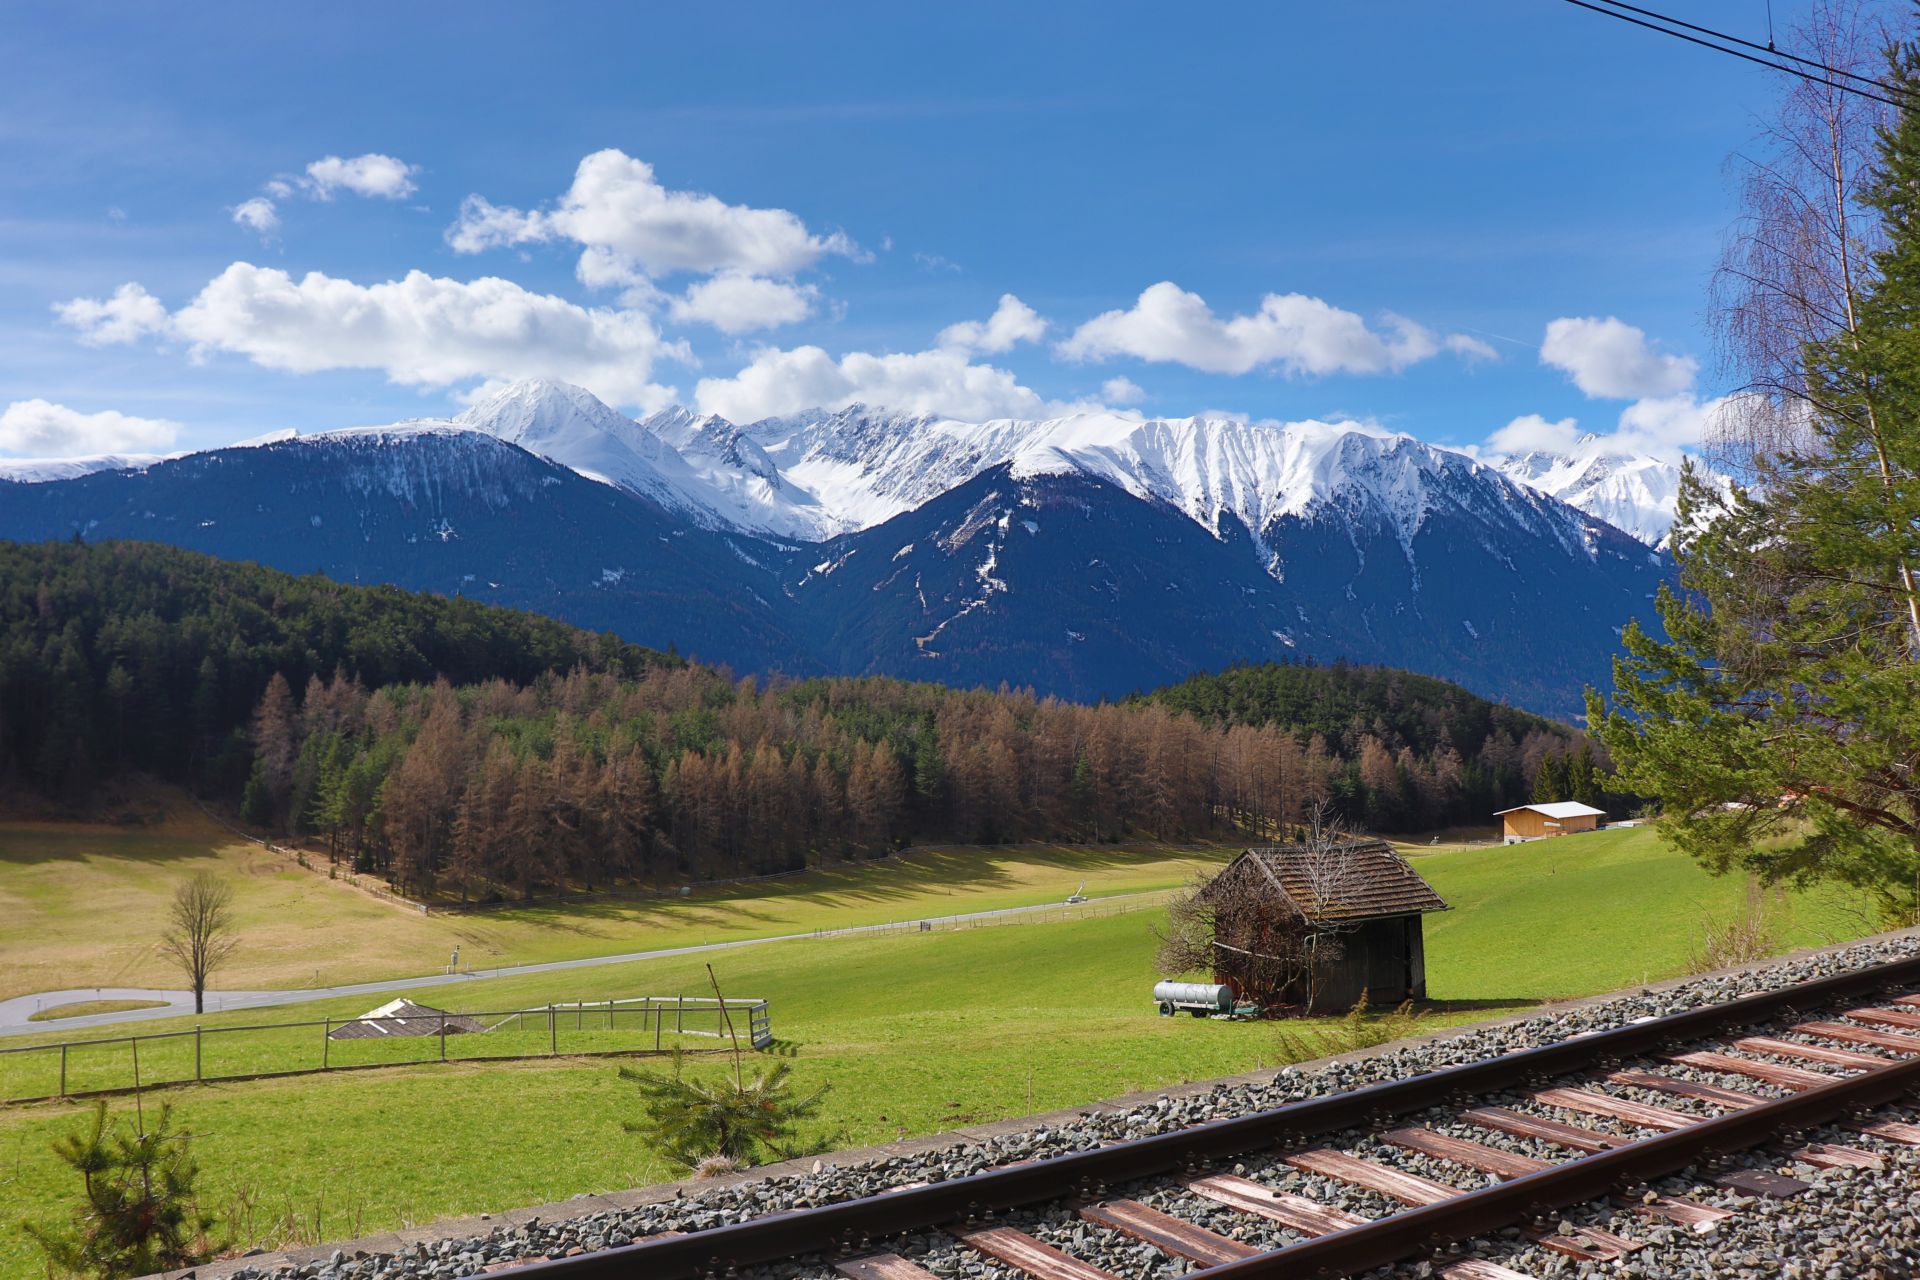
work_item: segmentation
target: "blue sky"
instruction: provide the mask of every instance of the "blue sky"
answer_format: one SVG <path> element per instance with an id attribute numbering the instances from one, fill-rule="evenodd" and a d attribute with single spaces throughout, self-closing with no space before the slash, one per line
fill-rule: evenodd
<path id="1" fill-rule="evenodd" d="M 855 397 L 974 417 L 1100 403 L 1158 415 L 1227 411 L 1274 419 L 1358 417 L 1449 445 L 1555 437 L 1565 420 L 1608 431 L 1629 411 L 1648 438 L 1684 446 L 1716 384 L 1704 321 L 1706 280 L 1733 208 L 1726 158 L 1751 143 L 1781 85 L 1767 72 L 1545 0 L 1339 4 L 623 5 L 29 5 L 14 8 L 0 69 L 0 455 L 211 446 L 285 427 L 312 429 L 455 412 L 479 386 L 535 372 L 578 380 L 632 412 L 674 398 L 741 417 Z M 1675 13 L 1765 39 L 1761 0 L 1671 0 Z M 1782 27 L 1804 5 L 1775 0 Z"/>

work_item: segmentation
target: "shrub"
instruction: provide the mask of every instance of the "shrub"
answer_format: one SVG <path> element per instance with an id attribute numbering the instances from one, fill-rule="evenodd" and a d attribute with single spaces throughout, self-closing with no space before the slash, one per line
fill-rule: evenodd
<path id="1" fill-rule="evenodd" d="M 50 1272 L 118 1280 L 201 1264 L 216 1250 L 208 1237 L 215 1220 L 200 1210 L 193 1194 L 197 1170 L 189 1154 L 189 1134 L 173 1131 L 170 1109 L 162 1106 L 156 1126 L 109 1124 L 106 1103 L 100 1101 L 87 1128 L 54 1141 L 54 1154 L 82 1178 L 82 1197 L 67 1224 L 55 1226 L 26 1223 L 23 1227 L 45 1252 Z"/>

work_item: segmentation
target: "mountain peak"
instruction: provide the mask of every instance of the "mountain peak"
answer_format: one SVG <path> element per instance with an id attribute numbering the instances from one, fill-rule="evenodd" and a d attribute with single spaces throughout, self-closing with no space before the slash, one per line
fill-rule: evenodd
<path id="1" fill-rule="evenodd" d="M 456 423 L 478 429 L 515 443 L 539 442 L 582 428 L 624 433 L 634 427 L 632 421 L 582 387 L 552 378 L 531 378 L 513 382 L 476 403 L 453 419 Z"/>

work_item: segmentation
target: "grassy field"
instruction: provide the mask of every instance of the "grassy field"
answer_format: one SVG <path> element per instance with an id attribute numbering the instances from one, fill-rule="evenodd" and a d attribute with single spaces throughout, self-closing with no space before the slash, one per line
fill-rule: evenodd
<path id="1" fill-rule="evenodd" d="M 164 1007 L 168 1003 L 163 1000 L 123 999 L 104 999 L 74 1002 L 43 1009 L 29 1016 L 28 1021 L 38 1022 L 50 1021 L 151 1008 Z"/>
<path id="2" fill-rule="evenodd" d="M 1216 851 L 1045 847 L 923 850 L 900 862 L 699 892 L 687 900 L 600 901 L 428 916 L 356 890 L 236 837 L 187 808 L 156 830 L 34 824 L 0 824 L 0 985 L 0 998 L 53 990 L 102 986 L 179 987 L 181 977 L 155 952 L 173 886 L 199 870 L 215 871 L 233 885 L 241 945 L 214 985 L 231 990 L 296 988 L 419 975 L 439 971 L 457 945 L 465 965 L 478 969 L 1061 901 L 1084 880 L 1089 895 L 1106 896 L 1173 887 L 1226 855 Z"/>
<path id="3" fill-rule="evenodd" d="M 1156 1018 L 1150 1004 L 1152 913 L 942 933 L 795 940 L 732 952 L 475 983 L 460 990 L 460 1009 L 705 989 L 704 959 L 713 958 L 729 996 L 769 998 L 776 1034 L 802 1082 L 830 1081 L 829 1104 L 812 1137 L 835 1146 L 880 1141 L 1094 1100 L 1137 1089 L 1275 1065 L 1283 1052 L 1274 1026 Z M 288 1210 L 326 1237 L 636 1185 L 673 1174 L 619 1129 L 632 1104 L 609 1061 L 564 1060 L 515 1064 L 434 1066 L 171 1090 L 181 1118 L 192 1130 L 211 1200 L 254 1205 L 253 1232 Z M 1433 1024 L 1479 1018 L 1553 996 L 1585 994 L 1683 972 L 1703 918 L 1738 908 L 1742 885 L 1712 880 L 1643 831 L 1622 831 L 1522 846 L 1460 849 L 1423 855 L 1417 864 L 1455 909 L 1427 921 Z M 0 1110 L 0 1177 L 12 1216 L 48 1214 L 71 1190 L 47 1153 L 48 1138 L 75 1124 L 78 1106 L 45 1104 Z M 1836 940 L 1866 927 L 1840 903 L 1818 895 L 1796 900 L 1784 945 Z M 0 1276 L 33 1275 L 36 1264 L 19 1232 L 0 1231 Z M 287 1019 L 361 1013 L 365 998 L 281 1011 Z"/>

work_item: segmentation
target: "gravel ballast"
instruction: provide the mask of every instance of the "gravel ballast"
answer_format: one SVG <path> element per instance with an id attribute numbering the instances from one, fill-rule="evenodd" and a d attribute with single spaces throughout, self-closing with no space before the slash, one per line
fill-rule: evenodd
<path id="1" fill-rule="evenodd" d="M 797 1171 L 712 1185 L 681 1184 L 671 1198 L 620 1208 L 521 1220 L 387 1249 L 349 1246 L 227 1261 L 198 1269 L 203 1280 L 450 1280 L 529 1261 L 627 1245 L 648 1234 L 698 1231 L 780 1210 L 858 1198 L 904 1183 L 953 1179 L 1012 1162 L 1077 1151 L 1456 1065 L 1920 953 L 1920 935 L 1908 933 L 1449 1033 L 1408 1044 L 1207 1087 L 1189 1087 L 1140 1102 L 949 1141 L 902 1144 L 908 1151 L 837 1164 L 828 1156 Z M 1823 1131 L 1808 1138 L 1875 1150 L 1887 1158 L 1886 1168 L 1814 1171 L 1778 1153 L 1732 1157 L 1723 1166 L 1775 1169 L 1814 1184 L 1814 1191 L 1790 1200 L 1751 1199 L 1694 1179 L 1669 1179 L 1654 1190 L 1738 1210 L 1711 1234 L 1699 1235 L 1604 1204 L 1566 1215 L 1570 1224 L 1604 1226 L 1647 1242 L 1646 1247 L 1613 1263 L 1576 1262 L 1533 1245 L 1516 1231 L 1466 1251 L 1533 1276 L 1764 1277 L 1768 1280 L 1866 1280 L 1920 1277 L 1920 1150 L 1838 1131 Z M 1177 1275 L 1191 1268 L 1126 1238 L 1081 1222 L 1065 1209 L 1047 1207 L 1003 1218 L 1126 1278 Z M 1015 1280 L 1018 1273 L 930 1231 L 887 1243 L 946 1280 Z M 1208 1209 L 1180 1189 L 1157 1183 L 1128 1193 L 1258 1245 L 1274 1247 L 1293 1238 L 1278 1226 Z M 1249 1175 L 1370 1215 L 1383 1211 L 1379 1197 L 1277 1167 L 1277 1158 L 1263 1152 L 1238 1168 Z M 1366 1153 L 1442 1181 L 1474 1186 L 1478 1176 L 1410 1153 L 1367 1149 Z M 815 1260 L 742 1271 L 740 1276 L 787 1280 L 834 1275 Z M 1435 1274 L 1436 1259 L 1380 1273 L 1402 1278 Z M 1345 1135 L 1344 1149 L 1363 1150 L 1361 1135 Z M 1510 1150 L 1548 1154 L 1516 1139 Z M 1666 1097 L 1660 1105 L 1684 1107 L 1684 1100 Z"/>

